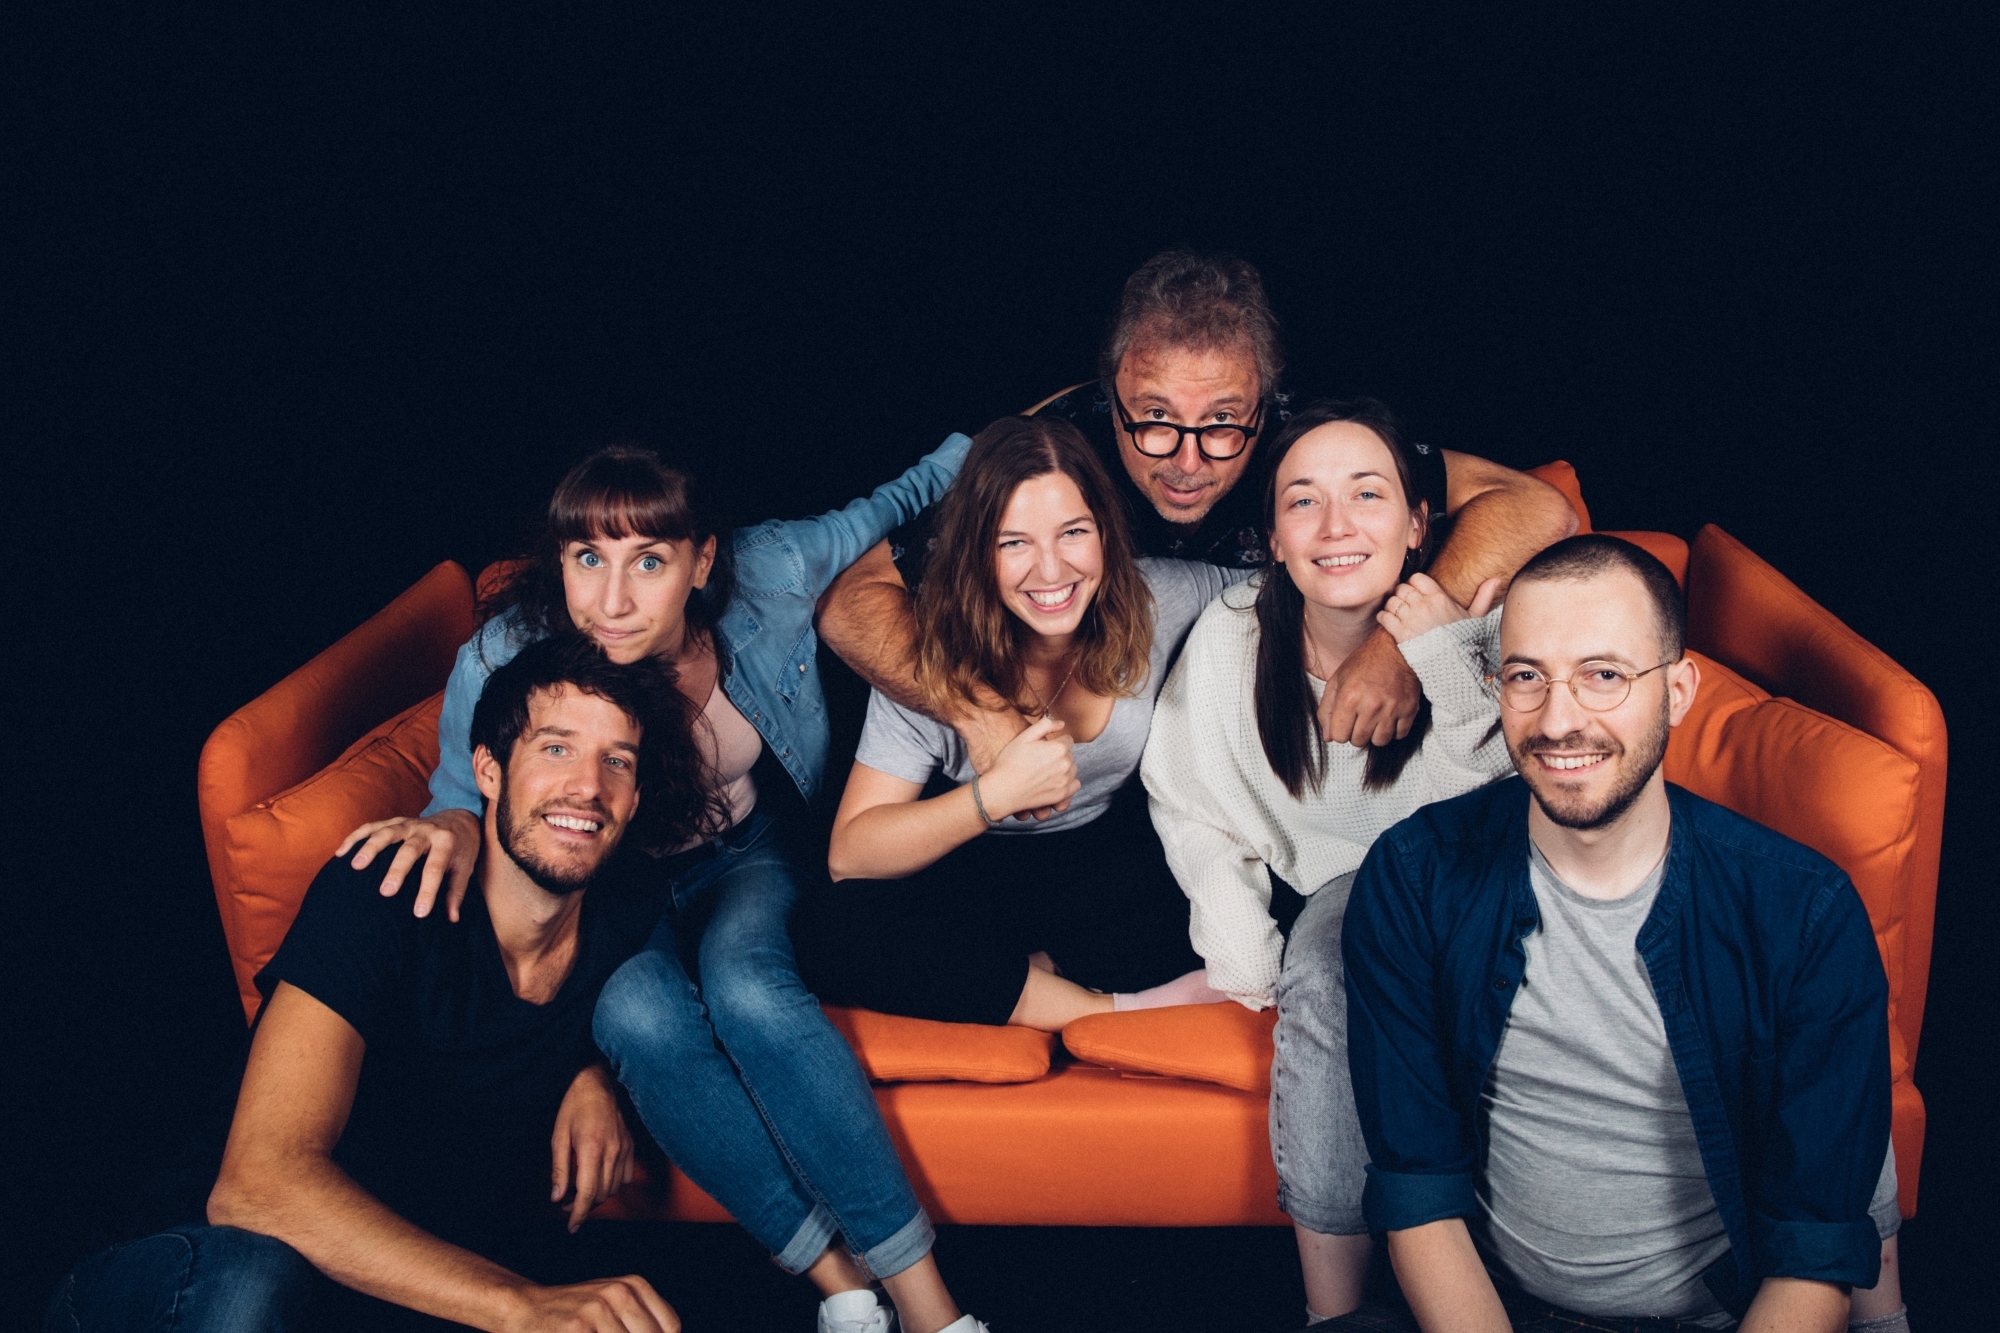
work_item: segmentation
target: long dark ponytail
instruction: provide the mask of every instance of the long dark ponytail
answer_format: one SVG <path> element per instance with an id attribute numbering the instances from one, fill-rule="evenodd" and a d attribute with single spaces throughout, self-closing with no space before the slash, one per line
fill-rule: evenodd
<path id="1" fill-rule="evenodd" d="M 1254 708 L 1261 744 L 1269 765 L 1294 799 L 1319 790 L 1327 770 L 1326 749 L 1316 723 L 1317 708 L 1304 660 L 1304 598 L 1284 567 L 1275 565 L 1265 570 L 1254 604 L 1259 630 L 1254 679 Z M 1319 400 L 1294 413 L 1271 443 L 1269 456 L 1262 464 L 1266 480 L 1262 515 L 1267 551 L 1275 518 L 1277 476 L 1280 462 L 1300 438 L 1320 426 L 1349 421 L 1371 430 L 1388 445 L 1407 504 L 1417 511 L 1415 451 L 1391 410 L 1371 397 L 1345 401 Z M 1430 727 L 1430 705 L 1425 699 L 1407 737 L 1370 749 L 1363 784 L 1377 790 L 1394 784 Z M 1432 549 L 1432 522 L 1425 522 L 1422 543 L 1405 558 L 1403 578 L 1425 567 Z"/>

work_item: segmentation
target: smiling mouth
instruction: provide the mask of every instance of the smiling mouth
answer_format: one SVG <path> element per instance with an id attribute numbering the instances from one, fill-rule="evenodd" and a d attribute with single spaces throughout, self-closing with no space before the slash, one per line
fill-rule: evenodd
<path id="1" fill-rule="evenodd" d="M 1534 757 L 1538 763 L 1545 768 L 1560 772 L 1576 772 L 1590 769 L 1608 760 L 1611 756 L 1602 753 L 1593 755 L 1571 756 L 1537 753 Z"/>
<path id="2" fill-rule="evenodd" d="M 1365 554 L 1343 554 L 1315 559 L 1312 563 L 1323 569 L 1337 569 L 1354 567 L 1366 562 L 1369 557 Z"/>
<path id="3" fill-rule="evenodd" d="M 600 831 L 602 825 L 596 820 L 580 816 L 550 813 L 542 816 L 544 822 L 553 827 L 575 832 L 596 833 Z"/>
<path id="4" fill-rule="evenodd" d="M 1072 602 L 1079 584 L 1073 583 L 1055 590 L 1026 590 L 1026 595 L 1038 609 L 1046 611 L 1062 610 Z"/>

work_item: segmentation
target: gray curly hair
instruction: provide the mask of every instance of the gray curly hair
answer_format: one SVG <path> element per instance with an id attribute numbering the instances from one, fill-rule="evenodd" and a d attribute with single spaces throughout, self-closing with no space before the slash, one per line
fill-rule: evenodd
<path id="1" fill-rule="evenodd" d="M 1248 345 L 1258 368 L 1261 394 L 1275 393 L 1284 364 L 1278 327 L 1256 267 L 1235 256 L 1176 247 L 1155 255 L 1129 278 L 1100 357 L 1100 378 L 1108 392 L 1123 358 L 1135 344 L 1204 351 Z"/>

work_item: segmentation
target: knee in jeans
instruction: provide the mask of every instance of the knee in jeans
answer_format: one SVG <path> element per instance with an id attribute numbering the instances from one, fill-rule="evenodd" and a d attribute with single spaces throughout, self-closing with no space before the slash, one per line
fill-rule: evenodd
<path id="1" fill-rule="evenodd" d="M 712 1041 L 701 1003 L 679 968 L 657 952 L 649 950 L 636 955 L 619 968 L 602 988 L 593 1016 L 592 1031 L 596 1043 L 616 1065 L 647 1052 L 672 1049 L 682 1038 Z"/>
<path id="2" fill-rule="evenodd" d="M 716 1030 L 726 1044 L 740 1038 L 752 1036 L 777 1023 L 784 1012 L 807 998 L 803 985 L 794 969 L 756 964 L 754 959 L 738 959 L 704 974 L 703 992 Z"/>

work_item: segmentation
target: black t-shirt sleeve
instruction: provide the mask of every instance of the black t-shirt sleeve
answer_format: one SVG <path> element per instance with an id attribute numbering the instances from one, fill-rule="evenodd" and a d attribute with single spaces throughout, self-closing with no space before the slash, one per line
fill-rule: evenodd
<path id="1" fill-rule="evenodd" d="M 933 538 L 936 507 L 934 503 L 924 509 L 908 522 L 891 531 L 887 539 L 890 545 L 892 558 L 910 593 L 914 596 L 923 580 Z"/>
<path id="2" fill-rule="evenodd" d="M 399 985 L 418 921 L 412 915 L 408 892 L 385 899 L 378 887 L 392 857 L 386 848 L 365 871 L 354 871 L 344 858 L 329 860 L 309 887 L 298 914 L 277 953 L 255 979 L 267 1001 L 280 981 L 288 982 L 340 1014 L 367 1042 L 388 1014 L 389 1001 Z"/>
<path id="3" fill-rule="evenodd" d="M 1440 519 L 1447 515 L 1448 482 L 1447 471 L 1442 450 L 1436 446 L 1419 443 L 1414 446 L 1417 468 L 1415 480 L 1419 498 L 1429 501 L 1430 515 L 1435 519 Z"/>

